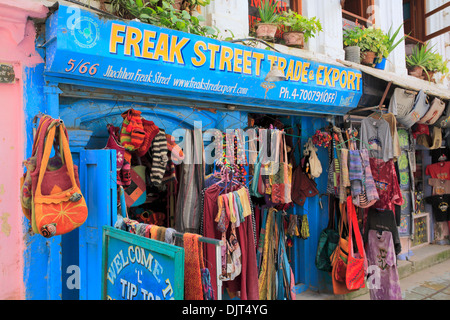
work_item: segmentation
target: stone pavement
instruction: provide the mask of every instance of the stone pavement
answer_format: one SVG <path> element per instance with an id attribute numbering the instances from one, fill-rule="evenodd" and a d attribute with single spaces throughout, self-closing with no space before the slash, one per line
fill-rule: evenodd
<path id="1" fill-rule="evenodd" d="M 403 300 L 450 300 L 450 259 L 444 261 L 414 273 L 399 280 L 402 290 L 402 296 Z M 351 300 L 371 300 L 368 293 Z"/>
<path id="2" fill-rule="evenodd" d="M 398 260 L 398 269 L 403 300 L 450 300 L 450 245 L 436 245 L 431 244 L 412 250 L 412 255 L 408 256 L 408 260 Z M 369 291 L 365 288 L 346 295 L 336 295 L 328 293 L 319 293 L 309 290 L 305 292 L 298 294 L 296 300 L 370 300 Z"/>

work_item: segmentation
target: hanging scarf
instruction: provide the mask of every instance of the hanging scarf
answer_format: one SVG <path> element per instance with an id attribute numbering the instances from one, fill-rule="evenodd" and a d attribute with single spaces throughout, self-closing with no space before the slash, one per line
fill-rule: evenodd
<path id="1" fill-rule="evenodd" d="M 263 260 L 261 264 L 261 269 L 258 281 L 259 283 L 259 300 L 269 300 L 273 299 L 275 290 L 274 285 L 276 273 L 275 268 L 275 250 L 274 225 L 274 214 L 277 210 L 271 207 L 267 215 L 267 219 L 265 229 L 266 230 L 264 244 L 263 256 Z"/>
<path id="2" fill-rule="evenodd" d="M 200 260 L 200 254 L 199 250 L 200 248 L 198 238 L 201 236 L 197 234 L 185 233 L 183 236 L 184 247 L 185 251 L 185 260 L 184 281 L 185 286 L 184 299 L 187 300 L 203 300 L 203 292 L 201 275 Z"/>

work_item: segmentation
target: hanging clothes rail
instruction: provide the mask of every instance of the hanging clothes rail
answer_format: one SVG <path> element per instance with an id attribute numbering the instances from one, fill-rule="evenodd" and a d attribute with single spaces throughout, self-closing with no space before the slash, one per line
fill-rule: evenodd
<path id="1" fill-rule="evenodd" d="M 225 243 L 221 240 L 203 237 L 199 237 L 198 240 L 204 243 L 208 244 L 212 244 L 215 246 L 216 262 L 216 268 L 217 290 L 217 300 L 222 300 L 222 282 L 219 278 L 219 272 L 221 272 L 222 268 L 221 248 L 224 244 Z M 178 232 L 174 232 L 173 235 L 177 237 L 182 239 L 184 235 L 183 233 Z"/>

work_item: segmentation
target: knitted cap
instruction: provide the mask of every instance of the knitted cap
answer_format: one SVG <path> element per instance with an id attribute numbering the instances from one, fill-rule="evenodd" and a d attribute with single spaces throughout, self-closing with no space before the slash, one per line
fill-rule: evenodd
<path id="1" fill-rule="evenodd" d="M 159 132 L 159 128 L 155 125 L 153 121 L 149 121 L 142 118 L 143 130 L 144 128 L 145 135 L 143 143 L 141 145 L 137 151 L 137 155 L 138 157 L 142 157 L 146 154 L 150 147 L 154 138 L 158 133 Z"/>

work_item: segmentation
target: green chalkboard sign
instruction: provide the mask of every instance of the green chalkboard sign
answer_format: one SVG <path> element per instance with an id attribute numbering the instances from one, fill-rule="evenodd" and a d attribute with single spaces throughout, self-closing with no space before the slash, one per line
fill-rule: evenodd
<path id="1" fill-rule="evenodd" d="M 0 64 L 0 83 L 14 83 L 15 81 L 15 77 L 14 68 L 12 65 L 6 64 Z"/>
<path id="2" fill-rule="evenodd" d="M 103 230 L 102 273 L 102 300 L 182 300 L 184 296 L 184 249 L 179 247 L 133 234 L 104 225 Z"/>

